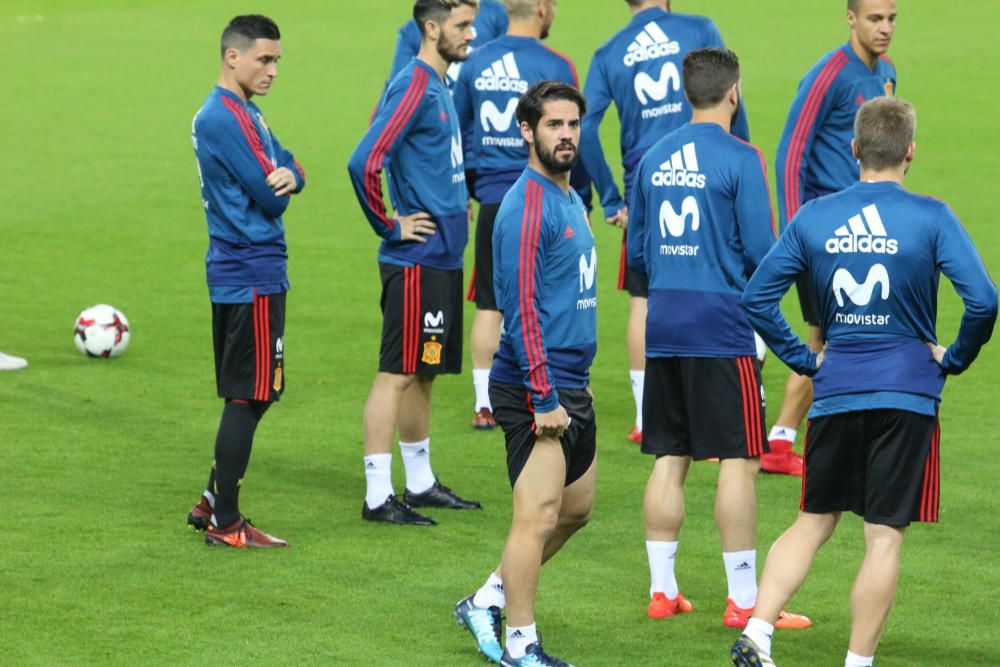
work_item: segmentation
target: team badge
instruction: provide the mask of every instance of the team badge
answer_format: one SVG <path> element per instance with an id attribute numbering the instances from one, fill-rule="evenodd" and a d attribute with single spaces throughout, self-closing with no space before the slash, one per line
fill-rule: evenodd
<path id="1" fill-rule="evenodd" d="M 441 358 L 442 344 L 438 342 L 436 336 L 432 336 L 430 341 L 424 343 L 422 358 L 422 362 L 428 365 L 439 365 L 441 362 Z"/>
<path id="2" fill-rule="evenodd" d="M 274 374 L 274 380 L 273 387 L 274 391 L 279 392 L 282 390 L 283 382 L 283 370 L 280 366 L 275 369 Z"/>
<path id="3" fill-rule="evenodd" d="M 884 87 L 886 97 L 887 96 L 894 96 L 894 88 L 893 84 L 891 80 L 887 78 Z"/>

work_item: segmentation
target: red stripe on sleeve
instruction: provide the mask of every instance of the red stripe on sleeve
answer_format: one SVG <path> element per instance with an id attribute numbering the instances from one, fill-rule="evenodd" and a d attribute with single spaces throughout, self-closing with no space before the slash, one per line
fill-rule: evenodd
<path id="1" fill-rule="evenodd" d="M 535 303 L 535 266 L 541 225 L 542 209 L 542 186 L 530 180 L 526 188 L 526 205 L 522 222 L 520 280 L 519 288 L 522 325 L 522 334 L 530 370 L 529 375 L 532 389 L 543 397 L 551 391 L 545 367 L 546 361 L 540 328 L 539 316 Z"/>
<path id="2" fill-rule="evenodd" d="M 252 152 L 267 176 L 275 170 L 270 158 L 265 153 L 255 124 L 246 111 L 238 102 L 226 96 L 221 97 L 224 104 L 234 116 L 237 121 Z"/>
<path id="3" fill-rule="evenodd" d="M 369 205 L 383 223 L 392 229 L 396 225 L 386 216 L 386 207 L 383 199 L 380 175 L 383 167 L 385 156 L 402 129 L 412 116 L 424 94 L 429 77 L 426 71 L 419 67 L 414 69 L 414 75 L 404 96 L 377 140 L 366 162 L 365 173 L 365 189 Z"/>
<path id="4" fill-rule="evenodd" d="M 301 165 L 297 160 L 293 160 L 294 166 L 304 180 L 306 179 L 306 173 Z"/>
<path id="5" fill-rule="evenodd" d="M 771 206 L 771 199 L 769 182 L 766 163 L 763 153 L 759 147 L 736 136 L 737 135 L 731 135 L 741 142 L 753 148 L 757 153 L 760 163 L 765 184 L 765 187 L 771 215 L 770 221 L 773 234 L 777 239 L 777 229 L 774 215 L 773 206 Z"/>
<path id="6" fill-rule="evenodd" d="M 789 148 L 789 155 L 786 161 L 785 178 L 785 199 L 787 218 L 791 219 L 801 206 L 799 191 L 799 171 L 804 154 L 806 139 L 811 131 L 820 107 L 834 79 L 849 59 L 842 51 L 838 51 L 826 64 L 814 82 L 798 119 Z"/>
<path id="7" fill-rule="evenodd" d="M 576 67 L 572 60 L 565 55 L 543 43 L 541 45 L 549 51 L 563 59 L 567 63 L 571 70 L 572 74 L 573 82 L 572 82 L 575 87 L 579 88 L 579 79 Z"/>

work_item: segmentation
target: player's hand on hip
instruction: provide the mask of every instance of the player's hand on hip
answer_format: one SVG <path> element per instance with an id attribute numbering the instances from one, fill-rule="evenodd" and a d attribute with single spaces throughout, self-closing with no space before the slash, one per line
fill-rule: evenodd
<path id="1" fill-rule="evenodd" d="M 436 234 L 436 224 L 430 218 L 430 214 L 423 212 L 419 212 L 410 215 L 397 217 L 401 230 L 400 241 L 414 241 L 422 243 L 427 243 L 426 236 L 430 236 Z"/>
<path id="2" fill-rule="evenodd" d="M 294 191 L 297 186 L 297 180 L 293 172 L 289 169 L 285 167 L 279 167 L 269 174 L 266 179 L 266 183 L 273 191 L 276 196 L 290 195 Z"/>
<path id="3" fill-rule="evenodd" d="M 622 229 L 626 229 L 628 225 L 628 207 L 624 207 L 607 219 L 607 222 L 612 225 Z"/>
<path id="4" fill-rule="evenodd" d="M 825 358 L 826 344 L 824 344 L 822 348 L 817 355 L 816 362 L 816 366 L 818 371 L 820 369 Z"/>
<path id="5" fill-rule="evenodd" d="M 566 429 L 569 425 L 570 419 L 565 409 L 560 404 L 556 409 L 549 412 L 539 413 L 535 412 L 535 435 L 539 438 L 545 437 L 558 439 L 562 437 Z"/>
<path id="6" fill-rule="evenodd" d="M 933 357 L 936 362 L 940 365 L 943 363 L 943 359 L 946 352 L 947 352 L 947 348 L 935 343 L 927 342 L 926 345 L 930 350 Z"/>

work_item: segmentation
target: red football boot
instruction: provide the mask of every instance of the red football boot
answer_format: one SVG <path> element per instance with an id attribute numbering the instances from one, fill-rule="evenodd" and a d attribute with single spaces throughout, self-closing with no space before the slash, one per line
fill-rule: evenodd
<path id="1" fill-rule="evenodd" d="M 228 527 L 221 528 L 211 525 L 207 528 L 205 540 L 207 544 L 215 546 L 228 546 L 236 548 L 259 548 L 288 547 L 287 542 L 256 529 L 249 520 L 242 517 Z"/>

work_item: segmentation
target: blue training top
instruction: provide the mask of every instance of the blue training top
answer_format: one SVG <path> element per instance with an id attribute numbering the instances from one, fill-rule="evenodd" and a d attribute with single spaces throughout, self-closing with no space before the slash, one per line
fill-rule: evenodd
<path id="1" fill-rule="evenodd" d="M 815 199 L 803 206 L 755 273 L 745 291 L 742 301 L 755 328 L 779 357 L 796 372 L 813 376 L 815 398 L 810 417 L 860 410 L 894 408 L 934 416 L 946 375 L 960 373 L 974 361 L 982 345 L 989 340 L 997 315 L 997 291 L 970 238 L 951 209 L 939 200 L 907 192 L 895 182 L 860 182 L 839 193 Z M 779 309 L 780 298 L 799 274 L 807 270 L 818 299 L 821 329 L 827 345 L 822 367 L 816 373 L 816 355 L 796 337 Z M 956 341 L 949 347 L 939 367 L 925 343 L 936 341 L 937 296 L 940 272 L 947 276 L 966 305 Z"/>
<path id="2" fill-rule="evenodd" d="M 283 148 L 266 123 L 260 110 L 252 101 L 245 102 L 233 92 L 216 86 L 194 117 L 192 125 L 192 141 L 197 160 L 202 199 L 208 225 L 209 245 L 206 257 L 206 271 L 211 301 L 218 303 L 248 303 L 253 301 L 254 292 L 263 295 L 287 291 L 289 287 L 286 268 L 287 255 L 282 216 L 290 201 L 290 196 L 276 196 L 266 182 L 266 177 L 278 167 L 291 169 L 297 180 L 296 193 L 305 188 L 305 173 L 289 151 Z"/>
<path id="3" fill-rule="evenodd" d="M 584 205 L 575 191 L 564 192 L 558 185 L 529 166 L 504 198 L 497 215 L 493 234 L 494 286 L 498 308 L 503 313 L 503 329 L 490 374 L 490 380 L 526 386 L 535 412 L 550 412 L 559 405 L 557 388 L 583 389 L 589 385 L 589 369 L 596 353 L 596 247 Z"/>
<path id="4" fill-rule="evenodd" d="M 508 190 L 523 172 L 528 160 L 527 147 L 521 135 L 515 112 L 520 98 L 532 84 L 545 80 L 559 81 L 578 87 L 578 80 L 574 65 L 568 58 L 552 50 L 535 38 L 504 35 L 477 49 L 464 64 L 453 90 L 454 100 L 463 134 L 466 165 L 476 167 L 475 195 L 482 204 L 498 204 Z"/>
<path id="5" fill-rule="evenodd" d="M 801 81 L 778 146 L 776 163 L 779 219 L 779 228 L 783 229 L 806 201 L 847 188 L 859 179 L 859 167 L 850 147 L 854 134 L 854 122 L 857 110 L 868 100 L 881 96 L 894 94 L 896 83 L 895 66 L 883 55 L 873 69 L 861 60 L 849 43 L 823 56 Z"/>
<path id="6" fill-rule="evenodd" d="M 348 169 L 358 200 L 372 228 L 383 240 L 379 252 L 379 261 L 407 266 L 418 264 L 441 270 L 462 268 L 464 250 L 468 239 L 467 200 L 463 153 L 458 122 L 451 95 L 436 71 L 420 59 L 414 59 L 391 82 L 371 124 L 349 160 Z M 388 178 L 391 200 L 398 215 L 408 215 L 422 211 L 430 214 L 437 226 L 436 233 L 427 237 L 427 243 L 400 240 L 401 232 L 398 220 L 387 213 L 382 191 L 381 176 L 385 162 L 391 159 Z"/>
<path id="7" fill-rule="evenodd" d="M 683 126 L 654 144 L 639 164 L 630 210 L 627 243 L 627 261 L 634 270 L 649 275 L 648 313 L 646 327 L 646 354 L 650 357 L 736 357 L 754 355 L 756 350 L 752 329 L 739 303 L 747 280 L 776 239 L 763 155 L 757 147 L 742 141 L 715 123 L 696 123 Z"/>
<path id="8" fill-rule="evenodd" d="M 674 13 L 652 8 L 637 13 L 627 25 L 596 51 L 591 64 L 584 89 L 589 111 L 584 121 L 581 142 L 581 160 L 593 180 L 606 216 L 612 216 L 630 200 L 634 170 L 651 144 L 691 120 L 691 108 L 683 93 L 682 66 L 686 53 L 699 48 L 725 46 L 715 23 L 707 17 Z M 599 127 L 606 111 L 612 102 L 616 105 L 620 121 L 620 145 L 626 193 L 624 201 L 605 158 L 599 135 Z M 749 131 L 745 112 L 742 107 L 732 132 L 745 140 L 749 140 Z"/>

